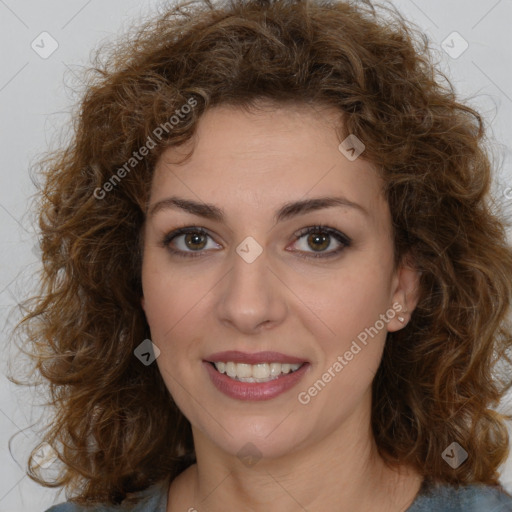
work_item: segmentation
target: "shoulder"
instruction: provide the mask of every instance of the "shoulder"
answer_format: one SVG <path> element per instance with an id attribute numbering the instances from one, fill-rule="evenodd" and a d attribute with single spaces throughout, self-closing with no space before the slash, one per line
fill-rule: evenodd
<path id="1" fill-rule="evenodd" d="M 440 485 L 429 484 L 423 487 L 413 503 L 407 510 L 407 512 L 424 512 L 435 510 L 438 512 L 480 512 L 484 510 L 488 512 L 512 512 L 512 497 L 505 492 L 502 488 L 476 484 L 462 486 Z"/>
<path id="2" fill-rule="evenodd" d="M 143 491 L 134 493 L 133 498 L 140 500 L 135 504 L 124 503 L 119 505 L 111 505 L 101 504 L 88 506 L 78 505 L 70 501 L 55 505 L 46 510 L 45 512 L 166 512 L 167 506 L 167 496 L 170 483 L 170 479 L 166 479 L 151 486 Z"/>

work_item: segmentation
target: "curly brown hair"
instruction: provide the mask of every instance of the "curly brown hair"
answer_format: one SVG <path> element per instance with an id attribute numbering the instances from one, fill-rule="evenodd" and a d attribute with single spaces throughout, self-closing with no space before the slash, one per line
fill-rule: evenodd
<path id="1" fill-rule="evenodd" d="M 228 0 L 214 4 L 207 0 L 193 0 L 170 7 L 97 56 L 75 119 L 73 138 L 67 146 L 51 153 L 40 165 L 45 184 L 37 200 L 43 265 L 40 293 L 25 304 L 28 310 L 20 324 L 26 349 L 49 392 L 47 404 L 56 411 L 44 437 L 64 462 L 57 479 L 47 482 L 29 456 L 29 477 L 47 487 L 66 486 L 76 503 L 107 502 L 112 504 L 165 478 L 175 476 L 195 459 L 190 425 L 173 402 L 156 365 L 144 366 L 134 355 L 135 348 L 151 334 L 141 306 L 141 236 L 153 170 L 162 151 L 190 140 L 205 109 L 224 104 L 256 109 L 257 101 L 335 107 L 344 121 L 340 140 L 352 133 L 365 143 L 364 157 L 381 172 L 393 220 L 396 266 L 409 253 L 420 274 L 420 300 L 406 329 L 388 333 L 383 359 L 373 383 L 372 429 L 381 456 L 390 463 L 409 464 L 432 482 L 499 484 L 497 469 L 508 454 L 507 417 L 494 410 L 511 383 L 509 372 L 495 373 L 497 361 L 510 366 L 511 330 L 507 318 L 512 292 L 512 250 L 506 243 L 505 224 L 490 195 L 491 165 L 481 115 L 457 99 L 453 87 L 434 61 L 427 38 L 393 9 L 368 2 L 288 0 Z M 453 470 L 440 455 L 455 440 L 471 455 L 465 463 Z"/>

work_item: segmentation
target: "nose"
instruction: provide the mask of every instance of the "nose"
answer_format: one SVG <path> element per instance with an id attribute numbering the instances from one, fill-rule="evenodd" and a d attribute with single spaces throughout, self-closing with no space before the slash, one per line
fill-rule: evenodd
<path id="1" fill-rule="evenodd" d="M 266 329 L 277 326 L 285 319 L 287 312 L 285 286 L 270 267 L 266 251 L 264 250 L 257 259 L 249 263 L 235 252 L 233 256 L 233 267 L 220 284 L 219 292 L 216 309 L 219 321 L 225 325 L 236 329 L 240 332 L 247 334 L 254 334 Z"/>

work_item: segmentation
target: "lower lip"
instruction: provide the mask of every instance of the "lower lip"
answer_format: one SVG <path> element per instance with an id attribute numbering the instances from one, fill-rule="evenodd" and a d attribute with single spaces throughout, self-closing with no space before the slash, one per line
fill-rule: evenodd
<path id="1" fill-rule="evenodd" d="M 217 371 L 210 362 L 203 362 L 213 383 L 219 391 L 232 398 L 240 400 L 256 401 L 269 400 L 287 391 L 297 384 L 304 375 L 308 369 L 309 365 L 308 363 L 303 364 L 298 370 L 287 374 L 283 374 L 277 378 L 264 383 L 252 383 L 237 381 Z"/>

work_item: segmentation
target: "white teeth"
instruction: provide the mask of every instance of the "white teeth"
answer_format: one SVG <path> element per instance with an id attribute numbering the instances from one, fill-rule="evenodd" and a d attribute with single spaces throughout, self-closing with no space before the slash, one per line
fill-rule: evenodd
<path id="1" fill-rule="evenodd" d="M 237 367 L 235 363 L 233 362 L 228 362 L 227 361 L 225 370 L 227 375 L 232 378 L 236 377 L 237 373 Z"/>
<path id="2" fill-rule="evenodd" d="M 257 364 L 252 366 L 250 365 L 246 365 L 249 366 L 251 371 L 251 375 L 247 375 L 247 377 L 252 377 L 258 379 L 267 379 L 270 375 L 270 369 L 269 364 L 265 363 L 260 363 L 262 364 Z M 244 377 L 246 377 L 245 374 Z"/>
<path id="3" fill-rule="evenodd" d="M 282 374 L 286 374 L 295 371 L 301 367 L 301 364 L 277 363 L 278 362 L 268 363 L 261 363 L 253 365 L 244 363 L 224 362 L 215 362 L 214 364 L 217 370 L 221 373 L 225 373 L 232 378 L 244 382 L 264 382 L 272 380 L 278 377 Z"/>
<path id="4" fill-rule="evenodd" d="M 281 372 L 281 366 L 283 366 L 279 363 L 271 363 L 270 366 L 270 373 L 272 377 L 278 376 Z"/>
<path id="5" fill-rule="evenodd" d="M 248 378 L 252 377 L 253 371 L 251 365 L 247 364 L 239 363 L 236 366 L 236 375 L 240 378 Z"/>

